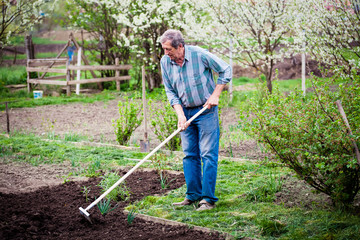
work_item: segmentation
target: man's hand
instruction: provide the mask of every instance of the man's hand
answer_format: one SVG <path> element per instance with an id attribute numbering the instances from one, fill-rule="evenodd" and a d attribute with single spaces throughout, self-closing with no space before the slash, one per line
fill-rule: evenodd
<path id="1" fill-rule="evenodd" d="M 175 110 L 177 114 L 178 118 L 178 128 L 181 128 L 181 131 L 187 130 L 186 129 L 189 125 L 189 123 L 187 123 L 187 120 L 184 113 L 181 105 L 180 104 L 176 104 L 174 105 L 173 106 L 173 107 Z"/>
<path id="2" fill-rule="evenodd" d="M 184 115 L 182 116 L 178 116 L 178 128 L 181 128 L 181 131 L 187 130 L 186 129 L 189 125 L 189 123 L 187 123 L 187 120 L 185 116 Z"/>

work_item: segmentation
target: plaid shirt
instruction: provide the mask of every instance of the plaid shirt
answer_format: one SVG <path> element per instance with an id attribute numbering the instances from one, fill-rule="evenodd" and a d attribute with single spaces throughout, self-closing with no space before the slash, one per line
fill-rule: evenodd
<path id="1" fill-rule="evenodd" d="M 196 46 L 189 46 L 185 45 L 185 54 L 183 66 L 181 67 L 173 61 L 166 54 L 162 57 L 161 62 L 162 76 L 166 93 L 171 105 L 180 104 L 186 107 L 191 107 L 202 106 L 212 94 L 215 88 L 215 83 L 212 72 L 212 69 L 220 75 L 217 80 L 217 84 L 225 84 L 231 81 L 232 75 L 232 69 L 228 64 L 216 56 L 206 50 Z"/>

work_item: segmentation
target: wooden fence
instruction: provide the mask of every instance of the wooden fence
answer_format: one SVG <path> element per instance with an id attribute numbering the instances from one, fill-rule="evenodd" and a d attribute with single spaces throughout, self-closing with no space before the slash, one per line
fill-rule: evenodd
<path id="1" fill-rule="evenodd" d="M 27 85 L 29 93 L 32 89 L 32 84 L 38 84 L 57 85 L 66 86 L 67 97 L 71 95 L 71 85 L 83 84 L 88 83 L 99 83 L 103 82 L 116 81 L 116 87 L 119 92 L 120 90 L 120 82 L 123 81 L 130 80 L 130 75 L 120 76 L 120 70 L 129 70 L 133 67 L 130 65 L 119 65 L 119 59 L 116 58 L 115 65 L 95 65 L 93 66 L 89 65 L 77 66 L 69 64 L 68 58 L 50 58 L 48 59 L 28 59 L 26 68 L 27 74 Z M 96 78 L 93 73 L 93 79 L 87 79 L 75 80 L 75 74 L 70 74 L 73 72 L 78 70 L 83 71 L 90 71 L 115 70 L 115 77 L 108 77 Z M 46 73 L 60 73 L 64 75 L 45 77 Z M 30 78 L 32 72 L 36 72 L 38 76 L 37 78 Z"/>

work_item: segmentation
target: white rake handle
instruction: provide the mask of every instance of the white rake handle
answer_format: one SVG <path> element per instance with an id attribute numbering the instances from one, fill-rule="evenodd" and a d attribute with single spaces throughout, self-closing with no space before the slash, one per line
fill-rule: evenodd
<path id="1" fill-rule="evenodd" d="M 130 170 L 112 186 L 98 198 L 88 206 L 85 210 L 86 211 L 87 211 L 97 204 L 99 202 L 108 194 L 122 182 L 130 175 L 141 165 L 147 160 L 163 146 L 177 134 L 181 131 L 180 127 L 175 131 L 167 138 L 160 144 L 154 149 L 142 160 L 137 164 Z M 190 123 L 207 109 L 207 106 L 205 106 L 197 113 L 186 122 Z"/>

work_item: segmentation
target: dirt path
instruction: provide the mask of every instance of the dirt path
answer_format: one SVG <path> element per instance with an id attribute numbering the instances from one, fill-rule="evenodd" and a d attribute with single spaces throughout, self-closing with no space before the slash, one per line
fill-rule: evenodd
<path id="1" fill-rule="evenodd" d="M 119 115 L 117 105 L 119 100 L 112 100 L 107 102 L 97 102 L 89 104 L 79 103 L 75 103 L 64 105 L 51 105 L 32 108 L 10 109 L 10 131 L 17 131 L 30 132 L 39 135 L 44 135 L 73 136 L 79 135 L 86 136 L 88 141 L 100 142 L 104 142 L 113 144 L 117 144 L 112 121 L 117 119 Z M 232 142 L 232 156 L 240 158 L 258 159 L 265 156 L 255 141 L 238 141 Z M 223 128 L 224 132 L 229 130 L 229 126 L 238 126 L 239 117 L 233 108 L 227 108 L 222 110 Z M 135 130 L 130 140 L 130 145 L 135 146 L 139 146 L 140 142 L 144 135 L 144 126 L 142 125 Z M 150 146 L 152 148 L 156 147 L 160 142 L 156 137 L 148 123 Z M 0 131 L 6 132 L 6 118 L 5 114 L 0 114 Z M 229 149 L 227 147 L 220 149 L 221 155 L 229 155 Z"/>

